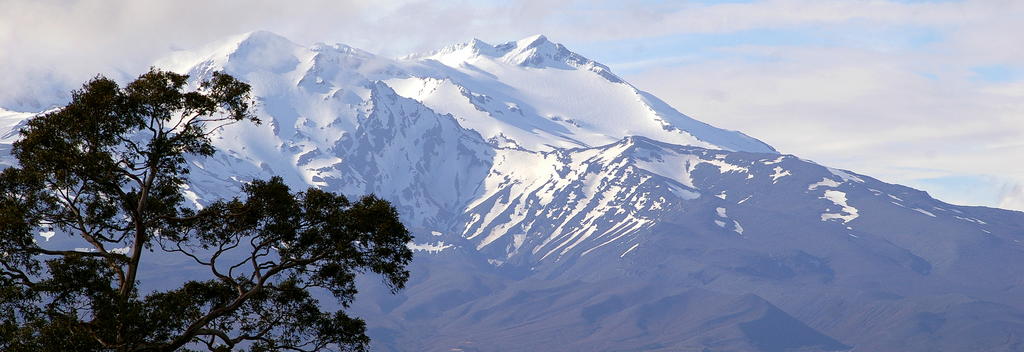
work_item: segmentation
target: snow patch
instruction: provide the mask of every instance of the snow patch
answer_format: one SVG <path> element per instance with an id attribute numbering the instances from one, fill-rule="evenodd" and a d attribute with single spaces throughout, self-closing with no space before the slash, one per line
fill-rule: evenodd
<path id="1" fill-rule="evenodd" d="M 451 244 L 447 244 L 441 241 L 434 243 L 428 243 L 422 244 L 411 242 L 406 245 L 410 250 L 417 251 L 424 251 L 430 253 L 438 253 L 446 249 L 454 247 L 455 246 Z"/>
<path id="2" fill-rule="evenodd" d="M 697 165 L 703 162 L 700 158 L 694 155 L 684 154 L 668 154 L 660 156 L 660 160 L 638 160 L 634 162 L 636 166 L 647 171 L 672 179 L 687 187 L 695 189 L 691 176 L 691 172 L 695 169 Z"/>
<path id="3" fill-rule="evenodd" d="M 788 170 L 784 170 L 781 166 L 777 166 L 773 169 L 775 174 L 771 175 L 773 183 L 773 184 L 776 183 L 779 178 L 786 176 L 791 175 L 790 171 Z"/>
<path id="4" fill-rule="evenodd" d="M 953 216 L 956 218 L 965 221 L 976 223 L 982 225 L 988 224 L 987 223 L 978 219 L 964 217 L 958 216 Z"/>
<path id="5" fill-rule="evenodd" d="M 728 163 L 721 160 L 716 159 L 712 160 L 704 160 L 703 162 L 717 167 L 720 173 L 726 173 L 741 172 L 745 173 L 749 172 L 748 168 Z"/>
<path id="6" fill-rule="evenodd" d="M 685 189 L 677 187 L 673 185 L 669 185 L 668 187 L 671 192 L 682 199 L 687 200 L 692 200 L 700 198 L 700 193 Z"/>
<path id="7" fill-rule="evenodd" d="M 181 185 L 183 195 L 186 200 L 189 201 L 196 210 L 201 210 L 204 208 L 201 202 L 200 198 L 195 192 L 190 189 L 189 185 Z"/>
<path id="8" fill-rule="evenodd" d="M 632 251 L 638 247 L 639 243 L 633 245 L 632 246 L 620 255 L 620 258 L 624 257 L 624 256 Z"/>
<path id="9" fill-rule="evenodd" d="M 513 243 L 514 251 L 518 251 L 518 250 L 523 244 L 525 242 L 526 234 L 515 234 L 517 235 L 513 235 Z"/>
<path id="10" fill-rule="evenodd" d="M 858 209 L 847 204 L 847 200 L 846 193 L 834 190 L 826 190 L 822 198 L 826 199 L 830 201 L 841 208 L 841 213 L 825 213 L 821 214 L 821 221 L 826 221 L 836 219 L 841 220 L 844 224 L 858 217 Z"/>
<path id="11" fill-rule="evenodd" d="M 823 178 L 822 181 L 809 185 L 807 189 L 810 190 L 814 190 L 820 187 L 834 188 L 839 186 L 842 184 L 832 179 L 827 178 Z"/>
<path id="12" fill-rule="evenodd" d="M 842 178 L 845 181 L 853 181 L 861 183 L 865 182 L 864 180 L 850 173 L 843 170 L 832 168 L 827 168 L 832 174 Z"/>
<path id="13" fill-rule="evenodd" d="M 925 215 L 932 217 L 936 217 L 937 216 L 933 213 L 919 208 L 912 208 L 912 210 L 916 211 Z"/>
<path id="14" fill-rule="evenodd" d="M 771 161 L 766 161 L 762 163 L 765 165 L 769 165 L 776 164 L 782 162 L 785 158 L 785 156 L 779 156 L 779 157 Z"/>

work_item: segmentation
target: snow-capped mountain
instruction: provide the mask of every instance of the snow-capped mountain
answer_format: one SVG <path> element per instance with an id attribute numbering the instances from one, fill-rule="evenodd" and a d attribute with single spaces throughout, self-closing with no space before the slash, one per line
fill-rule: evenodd
<path id="1" fill-rule="evenodd" d="M 408 288 L 395 297 L 367 281 L 355 310 L 367 319 L 378 350 L 645 350 L 748 351 L 831 350 L 1010 351 L 1024 349 L 1024 280 L 1024 213 L 943 203 L 923 192 L 783 154 L 757 139 L 695 120 L 615 75 L 610 69 L 540 35 L 493 46 L 478 40 L 397 59 L 386 58 L 340 44 L 301 46 L 270 32 L 253 32 L 192 51 L 178 52 L 155 65 L 202 79 L 221 69 L 253 85 L 263 125 L 234 125 L 216 135 L 217 155 L 194 161 L 188 196 L 196 205 L 233 194 L 248 180 L 280 175 L 296 188 L 315 186 L 352 195 L 374 193 L 393 202 L 416 237 L 417 256 Z M 32 115 L 0 110 L 0 152 L 7 153 L 20 122 Z"/>
<path id="2" fill-rule="evenodd" d="M 217 145 L 225 152 L 220 158 L 194 162 L 202 175 L 192 189 L 198 201 L 220 197 L 217 192 L 248 178 L 279 174 L 296 184 L 316 185 L 350 194 L 375 193 L 393 199 L 411 226 L 426 231 L 455 235 L 447 243 L 470 241 L 475 249 L 498 253 L 497 247 L 515 247 L 492 260 L 502 262 L 527 253 L 529 258 L 550 258 L 555 248 L 563 255 L 585 241 L 624 240 L 650 222 L 670 202 L 699 196 L 699 192 L 684 180 L 673 182 L 650 181 L 658 173 L 615 160 L 639 138 L 652 138 L 669 143 L 718 150 L 746 151 L 777 154 L 770 146 L 738 132 L 722 130 L 690 118 L 614 76 L 609 69 L 538 36 L 496 46 L 476 41 L 394 61 L 342 45 L 317 45 L 306 49 L 272 33 L 254 32 L 208 49 L 205 54 L 182 53 L 158 65 L 201 78 L 222 69 L 252 84 L 268 124 L 224 130 Z M 212 169 L 242 172 L 246 177 L 231 179 Z M 589 234 L 608 222 L 620 223 L 616 228 Z M 627 208 L 621 204 L 642 201 Z"/>

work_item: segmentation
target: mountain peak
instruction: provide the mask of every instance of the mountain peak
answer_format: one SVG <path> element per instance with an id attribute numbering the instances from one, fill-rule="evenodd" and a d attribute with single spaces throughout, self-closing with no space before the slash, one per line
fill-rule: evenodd
<path id="1" fill-rule="evenodd" d="M 555 44 L 550 42 L 547 37 L 541 34 L 536 34 L 516 41 L 517 47 L 524 48 L 529 48 L 541 46 L 545 44 Z"/>
<path id="2" fill-rule="evenodd" d="M 566 64 L 573 66 L 577 63 L 590 63 L 592 61 L 570 51 L 564 46 L 560 44 L 552 42 L 545 36 L 538 34 L 515 41 L 505 43 L 495 47 L 504 61 L 521 66 L 537 67 L 562 66 Z"/>
<path id="3" fill-rule="evenodd" d="M 310 51 L 322 54 L 325 53 L 331 53 L 344 56 L 368 59 L 377 57 L 376 55 L 367 51 L 341 43 L 336 43 L 330 44 L 319 42 L 310 47 Z"/>
<path id="4" fill-rule="evenodd" d="M 469 46 L 469 47 L 478 48 L 493 48 L 493 46 L 477 38 L 473 38 L 467 43 L 465 44 Z"/>
<path id="5" fill-rule="evenodd" d="M 263 30 L 256 30 L 231 37 L 218 43 L 215 43 L 199 51 L 208 53 L 208 56 L 229 58 L 233 56 L 246 55 L 253 51 L 269 52 L 270 51 L 282 51 L 286 50 L 291 51 L 301 46 L 278 34 Z"/>
<path id="6" fill-rule="evenodd" d="M 223 40 L 212 43 L 192 51 L 177 51 L 156 62 L 155 66 L 177 72 L 183 72 L 201 76 L 210 72 L 218 70 L 227 70 L 240 73 L 231 69 L 238 69 L 244 72 L 260 70 L 266 70 L 281 72 L 289 66 L 293 66 L 295 52 L 303 47 L 278 34 L 262 30 L 257 30 L 229 37 Z"/>
<path id="7" fill-rule="evenodd" d="M 597 63 L 571 51 L 561 44 L 550 41 L 547 37 L 541 34 L 531 36 L 497 45 L 492 45 L 475 38 L 467 42 L 452 45 L 426 54 L 406 56 L 402 59 L 433 59 L 450 66 L 457 66 L 466 62 L 471 62 L 484 58 L 497 60 L 520 66 L 541 68 L 545 67 L 574 68 L 580 68 L 587 66 L 601 67 L 603 71 L 608 71 L 607 67 Z"/>
<path id="8" fill-rule="evenodd" d="M 423 54 L 415 54 L 402 57 L 403 60 L 413 60 L 422 59 L 435 60 L 447 66 L 458 67 L 467 63 L 472 64 L 477 61 L 486 60 L 510 64 L 521 67 L 542 68 L 554 68 L 570 70 L 582 70 L 591 71 L 614 83 L 625 83 L 622 79 L 612 74 L 610 69 L 604 65 L 571 51 L 563 45 L 552 41 L 547 36 L 537 34 L 517 40 L 496 45 L 492 45 L 475 38 L 467 42 L 451 45 L 441 49 Z"/>
<path id="9" fill-rule="evenodd" d="M 238 44 L 268 43 L 276 42 L 281 43 L 290 43 L 296 45 L 285 37 L 270 31 L 262 30 L 257 30 L 244 33 L 239 36 Z"/>
<path id="10" fill-rule="evenodd" d="M 404 56 L 399 58 L 399 60 L 433 59 L 450 66 L 457 66 L 462 63 L 474 60 L 480 57 L 494 57 L 499 56 L 494 46 L 479 39 L 473 37 L 470 41 L 449 45 L 437 50 L 430 51 L 425 53 L 417 53 Z"/>

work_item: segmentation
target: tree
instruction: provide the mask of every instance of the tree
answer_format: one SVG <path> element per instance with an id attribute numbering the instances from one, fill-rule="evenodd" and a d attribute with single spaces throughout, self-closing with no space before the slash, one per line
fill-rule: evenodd
<path id="1" fill-rule="evenodd" d="M 412 239 L 390 203 L 370 195 L 353 202 L 343 196 L 313 188 L 294 193 L 278 178 L 249 182 L 239 198 L 218 201 L 197 210 L 184 206 L 183 188 L 187 183 L 187 158 L 213 156 L 211 132 L 242 121 L 260 122 L 251 114 L 250 86 L 219 72 L 189 91 L 188 76 L 153 69 L 123 87 L 100 75 L 73 93 L 69 106 L 30 120 L 12 150 L 20 165 L 0 171 L 0 351 L 34 351 L 311 350 L 364 350 L 368 343 L 363 322 L 344 313 L 355 294 L 354 277 L 367 271 L 380 274 L 393 292 L 401 289 L 409 276 L 405 267 L 413 256 L 405 244 Z M 180 256 L 189 260 L 192 279 L 164 292 L 140 287 L 139 274 L 151 257 Z M 89 250 L 48 248 L 40 235 L 62 234 L 82 242 Z M 326 312 L 316 297 L 333 297 L 340 309 Z"/>

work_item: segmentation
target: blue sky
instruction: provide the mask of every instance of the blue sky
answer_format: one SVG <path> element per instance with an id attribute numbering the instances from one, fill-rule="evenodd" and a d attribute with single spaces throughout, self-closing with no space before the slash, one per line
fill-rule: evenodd
<path id="1" fill-rule="evenodd" d="M 259 29 L 277 32 L 299 43 L 341 42 L 383 55 L 396 56 L 478 38 L 495 44 L 541 33 L 579 53 L 603 63 L 641 89 L 652 92 L 686 114 L 721 127 L 744 131 L 790 154 L 922 189 L 950 202 L 1024 209 L 1024 119 L 1024 49 L 1017 33 L 1024 33 L 1024 2 L 1013 0 L 953 1 L 870 0 L 656 1 L 424 1 L 420 0 L 366 1 L 315 0 L 287 2 L 253 0 L 148 2 L 88 0 L 54 1 L 9 0 L 0 2 L 0 64 L 8 73 L 0 85 L 0 107 L 27 110 L 43 108 L 95 73 L 125 77 L 133 76 L 173 50 L 194 47 L 235 34 Z"/>
<path id="2" fill-rule="evenodd" d="M 803 25 L 786 28 L 759 28 L 721 33 L 687 33 L 645 38 L 641 41 L 630 39 L 590 42 L 575 50 L 586 52 L 595 59 L 617 68 L 619 73 L 628 74 L 649 69 L 654 65 L 662 67 L 695 63 L 726 58 L 758 61 L 774 59 L 769 56 L 755 56 L 724 52 L 720 49 L 751 46 L 782 48 L 793 47 L 840 48 L 859 48 L 871 50 L 925 50 L 927 45 L 943 41 L 941 31 L 921 26 L 902 26 L 890 28 L 872 28 L 868 25 Z M 1006 67 L 989 67 L 987 72 L 993 73 Z"/>

